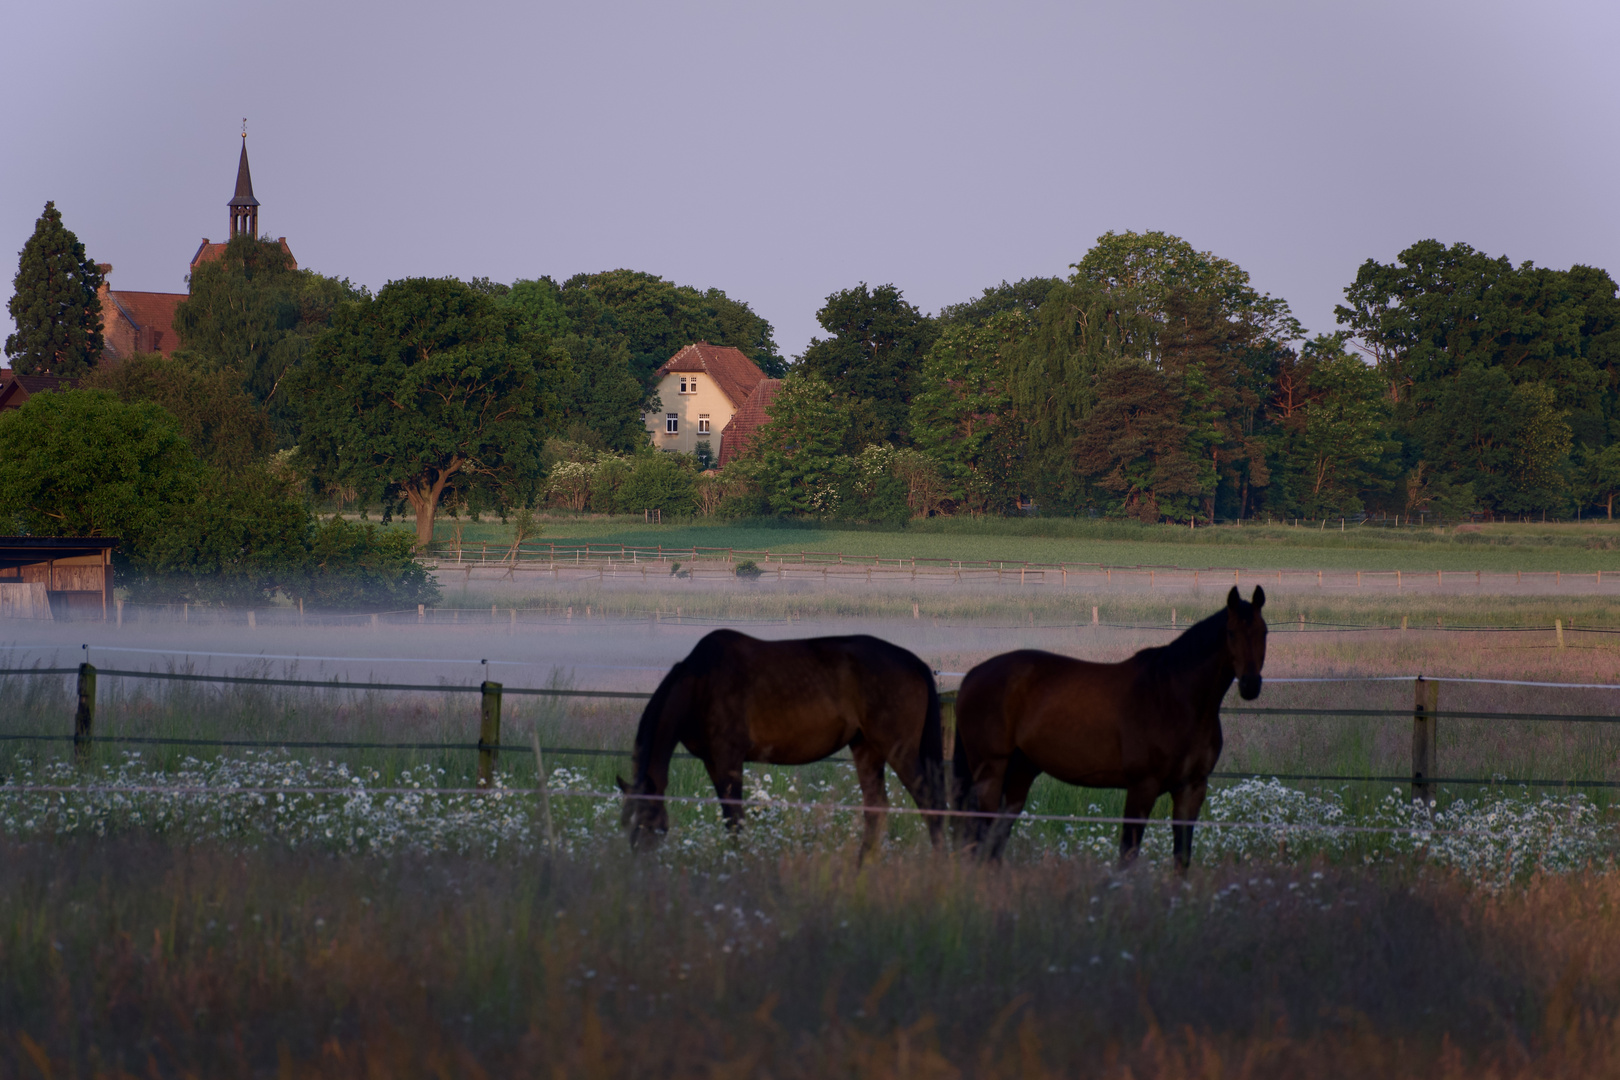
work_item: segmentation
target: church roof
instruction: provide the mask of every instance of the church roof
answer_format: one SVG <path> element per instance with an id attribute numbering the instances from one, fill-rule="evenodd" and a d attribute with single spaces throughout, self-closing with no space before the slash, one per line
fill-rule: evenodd
<path id="1" fill-rule="evenodd" d="M 138 345 L 138 351 L 158 352 L 166 356 L 171 355 L 178 345 L 178 337 L 173 328 L 175 310 L 179 303 L 187 299 L 187 294 L 144 292 L 109 290 L 107 294 L 121 315 L 130 322 L 133 329 L 147 332 Z M 111 313 L 104 312 L 104 319 Z"/>
<path id="2" fill-rule="evenodd" d="M 248 206 L 255 207 L 260 205 L 258 200 L 254 197 L 244 135 L 239 161 L 239 166 L 234 195 L 228 205 L 233 207 L 242 206 Z"/>
<path id="3" fill-rule="evenodd" d="M 654 372 L 654 379 L 660 379 L 667 373 L 702 372 L 708 374 L 731 402 L 734 408 L 740 408 L 765 377 L 764 373 L 741 351 L 733 347 L 714 346 L 704 340 L 686 346 Z"/>

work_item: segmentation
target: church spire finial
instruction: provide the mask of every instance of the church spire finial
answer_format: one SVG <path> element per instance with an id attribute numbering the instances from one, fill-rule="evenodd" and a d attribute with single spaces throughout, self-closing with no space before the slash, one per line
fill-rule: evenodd
<path id="1" fill-rule="evenodd" d="M 229 203 L 231 225 L 229 234 L 233 238 L 241 233 L 256 237 L 258 229 L 257 221 L 259 201 L 254 197 L 246 147 L 246 118 L 243 118 L 242 144 L 234 196 Z"/>

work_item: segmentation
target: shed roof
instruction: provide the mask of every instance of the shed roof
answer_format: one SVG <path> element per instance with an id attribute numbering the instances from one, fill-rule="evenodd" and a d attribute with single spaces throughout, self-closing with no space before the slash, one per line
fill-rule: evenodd
<path id="1" fill-rule="evenodd" d="M 8 569 L 19 566 L 33 565 L 55 559 L 96 555 L 113 550 L 122 542 L 120 538 L 100 537 L 70 537 L 66 538 L 23 536 L 0 536 L 0 568 Z"/>

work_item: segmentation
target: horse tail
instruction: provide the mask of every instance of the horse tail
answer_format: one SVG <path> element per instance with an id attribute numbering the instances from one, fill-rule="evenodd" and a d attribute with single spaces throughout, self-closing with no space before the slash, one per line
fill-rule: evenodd
<path id="1" fill-rule="evenodd" d="M 927 678 L 928 697 L 920 743 L 919 754 L 924 786 L 930 801 L 929 809 L 943 810 L 947 808 L 947 794 L 944 768 L 942 723 L 940 698 L 935 681 L 930 671 Z"/>

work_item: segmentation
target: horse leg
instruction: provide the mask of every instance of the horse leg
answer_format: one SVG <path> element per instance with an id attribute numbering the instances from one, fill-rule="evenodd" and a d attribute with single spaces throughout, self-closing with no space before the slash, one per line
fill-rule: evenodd
<path id="1" fill-rule="evenodd" d="M 884 757 L 873 746 L 870 740 L 860 738 L 851 744 L 851 750 L 863 796 L 864 812 L 863 838 L 856 865 L 861 865 L 868 854 L 874 851 L 881 840 L 886 823 L 887 801 Z"/>
<path id="2" fill-rule="evenodd" d="M 943 823 L 940 815 L 928 811 L 944 809 L 948 807 L 932 805 L 936 800 L 923 769 L 916 760 L 906 760 L 903 755 L 895 755 L 903 759 L 897 763 L 892 760 L 888 763 L 894 770 L 902 785 L 912 797 L 919 810 L 923 811 L 923 819 L 928 831 L 932 847 L 938 851 L 942 841 Z"/>
<path id="3" fill-rule="evenodd" d="M 962 809 L 971 815 L 959 819 L 965 849 L 986 858 L 989 854 L 987 843 L 993 830 L 995 819 L 984 815 L 997 813 L 1001 808 L 1004 782 L 1009 763 L 1008 758 L 984 760 L 975 771 L 972 784 L 968 790 Z"/>
<path id="4" fill-rule="evenodd" d="M 1173 794 L 1173 818 L 1178 823 L 1173 825 L 1174 842 L 1173 847 L 1175 864 L 1180 874 L 1185 875 L 1190 867 L 1195 825 L 1207 792 L 1207 781 L 1199 781 L 1188 785 Z"/>
<path id="5" fill-rule="evenodd" d="M 740 761 L 733 763 L 716 759 L 705 763 L 721 805 L 722 815 L 730 833 L 734 835 L 739 831 L 743 821 L 743 767 Z"/>
<path id="6" fill-rule="evenodd" d="M 1002 787 L 1002 816 L 994 820 L 992 836 L 989 842 L 989 857 L 991 861 L 999 861 L 1010 836 L 1016 817 L 1023 812 L 1031 786 L 1041 771 L 1021 752 L 1015 750 L 1008 761 Z"/>
<path id="7" fill-rule="evenodd" d="M 1128 788 L 1123 815 L 1126 820 L 1122 828 L 1120 869 L 1130 866 L 1137 857 L 1145 831 L 1145 824 L 1160 793 L 1157 784 L 1151 781 L 1144 781 Z"/>

